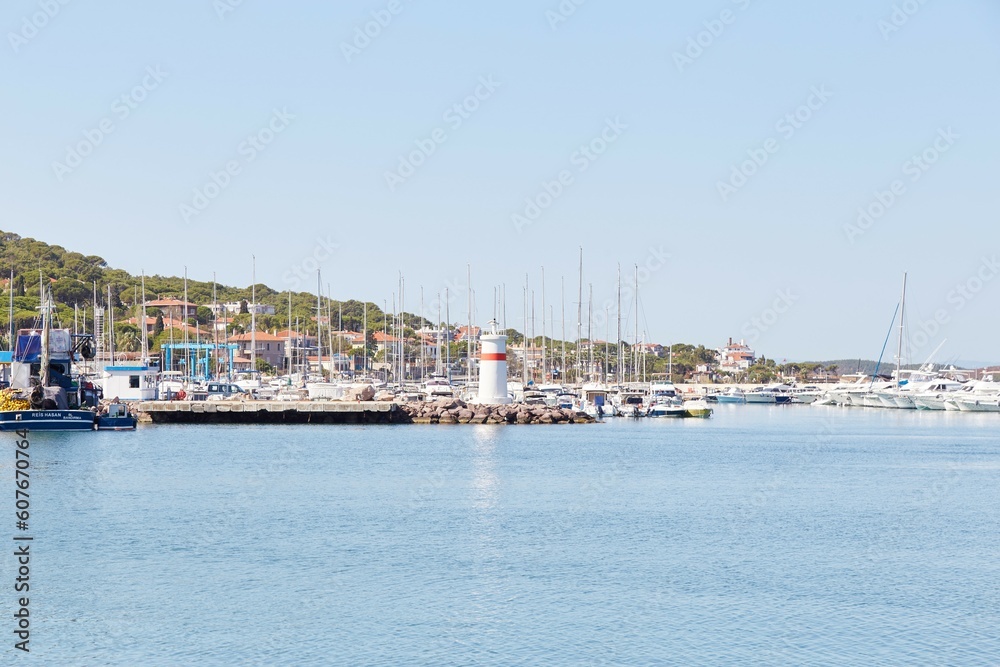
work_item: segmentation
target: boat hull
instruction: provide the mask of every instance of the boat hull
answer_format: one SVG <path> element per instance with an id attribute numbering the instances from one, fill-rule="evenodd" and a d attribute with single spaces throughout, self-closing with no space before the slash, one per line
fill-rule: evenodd
<path id="1" fill-rule="evenodd" d="M 18 410 L 0 412 L 0 431 L 10 432 L 19 430 L 38 431 L 89 431 L 95 428 L 95 414 L 88 410 Z"/>

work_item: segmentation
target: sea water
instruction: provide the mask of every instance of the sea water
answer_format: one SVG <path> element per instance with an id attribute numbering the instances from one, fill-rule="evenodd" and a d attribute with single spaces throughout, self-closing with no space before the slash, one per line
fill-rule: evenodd
<path id="1" fill-rule="evenodd" d="M 142 426 L 135 433 L 31 434 L 31 659 L 45 665 L 566 665 L 741 664 L 1000 664 L 1000 415 L 802 406 L 720 405 L 711 420 L 612 420 L 594 425 L 508 426 Z M 14 559 L 9 548 L 3 560 L 4 664 L 13 664 Z M 4 434 L 3 479 L 13 485 L 14 437 Z M 7 495 L 14 534 L 12 490 Z"/>

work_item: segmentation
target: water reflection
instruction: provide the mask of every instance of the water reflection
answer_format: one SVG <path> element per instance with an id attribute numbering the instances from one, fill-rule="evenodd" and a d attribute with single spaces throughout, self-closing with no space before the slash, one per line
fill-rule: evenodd
<path id="1" fill-rule="evenodd" d="M 473 457 L 472 499 L 474 509 L 481 511 L 490 511 L 495 510 L 498 502 L 499 482 L 496 470 L 497 463 L 496 456 L 496 446 L 499 439 L 499 428 L 491 425 L 477 425 L 474 432 Z"/>

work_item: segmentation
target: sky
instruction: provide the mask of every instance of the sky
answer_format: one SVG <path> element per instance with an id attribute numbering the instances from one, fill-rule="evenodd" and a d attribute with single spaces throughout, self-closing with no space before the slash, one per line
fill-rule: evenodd
<path id="1" fill-rule="evenodd" d="M 471 271 L 476 323 L 493 317 L 495 292 L 506 294 L 506 325 L 523 330 L 524 294 L 534 295 L 535 333 L 542 333 L 542 266 L 545 277 L 546 333 L 561 337 L 564 306 L 567 337 L 576 338 L 580 247 L 583 251 L 583 334 L 614 339 L 618 322 L 617 271 L 623 275 L 622 337 L 634 339 L 636 273 L 639 285 L 638 327 L 644 340 L 722 345 L 732 336 L 777 359 L 876 358 L 887 336 L 906 273 L 905 360 L 1000 362 L 996 341 L 1000 239 L 995 206 L 1000 107 L 1000 5 L 990 0 L 846 0 L 836 3 L 746 0 L 685 3 L 591 0 L 511 0 L 501 3 L 413 0 L 266 3 L 261 0 L 176 0 L 170 3 L 68 0 L 7 0 L 1 9 L 0 228 L 92 255 L 135 273 L 177 275 L 249 286 L 255 255 L 257 280 L 277 289 L 315 290 L 317 268 L 336 299 L 356 298 L 390 305 L 403 275 L 406 308 L 435 318 L 447 287 L 451 321 L 467 321 L 467 272 Z"/>

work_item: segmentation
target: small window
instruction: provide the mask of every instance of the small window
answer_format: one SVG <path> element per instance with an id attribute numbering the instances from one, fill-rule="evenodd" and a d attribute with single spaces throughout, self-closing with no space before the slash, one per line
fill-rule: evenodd
<path id="1" fill-rule="evenodd" d="M 140 375 L 129 375 L 129 388 L 139 388 L 140 384 Z"/>

